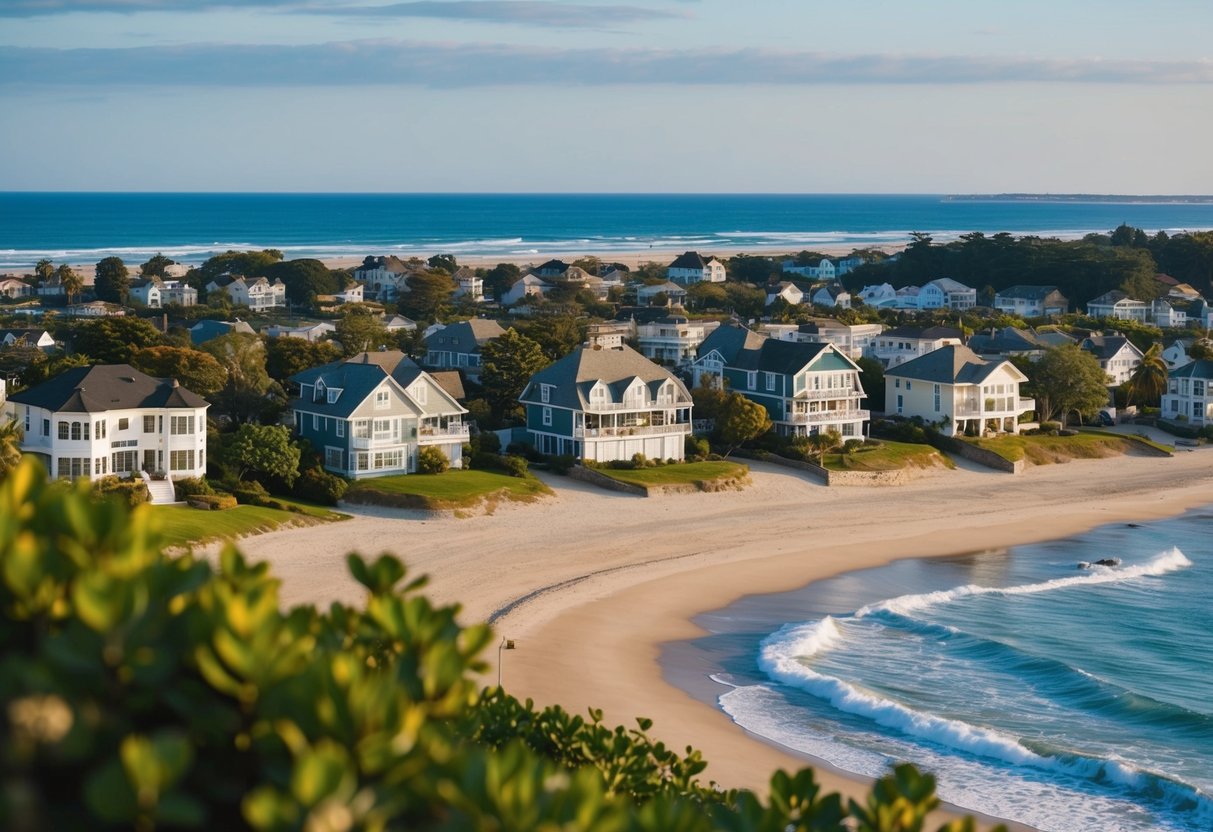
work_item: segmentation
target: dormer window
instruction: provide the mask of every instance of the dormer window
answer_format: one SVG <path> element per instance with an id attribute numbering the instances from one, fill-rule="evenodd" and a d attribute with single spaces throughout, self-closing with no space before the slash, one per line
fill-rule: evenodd
<path id="1" fill-rule="evenodd" d="M 337 388 L 329 388 L 327 391 L 327 402 L 330 404 L 336 403 L 342 391 Z"/>
<path id="2" fill-rule="evenodd" d="M 540 394 L 541 402 L 546 404 L 550 402 L 551 388 L 553 386 L 546 384 L 540 384 Z"/>

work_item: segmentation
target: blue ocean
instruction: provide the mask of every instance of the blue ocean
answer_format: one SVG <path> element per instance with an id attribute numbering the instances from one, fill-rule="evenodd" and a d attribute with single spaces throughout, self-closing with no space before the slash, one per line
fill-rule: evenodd
<path id="1" fill-rule="evenodd" d="M 817 583 L 795 593 L 747 598 L 698 620 L 712 635 L 670 648 L 666 660 L 690 651 L 720 685 L 711 694 L 737 724 L 762 737 L 823 759 L 846 771 L 879 776 L 894 761 L 909 760 L 937 774 L 941 798 L 962 807 L 1056 831 L 1213 830 L 1213 537 L 1213 508 L 1153 523 L 1109 525 L 1070 539 L 959 558 L 906 561 Z M 1113 558 L 1120 565 L 1078 568 L 1078 563 Z"/>
<path id="2" fill-rule="evenodd" d="M 904 243 L 911 231 L 930 232 L 942 241 L 972 231 L 1067 236 L 1109 231 L 1124 222 L 1153 231 L 1213 229 L 1213 204 L 1136 202 L 954 201 L 938 195 L 832 195 L 318 194 L 0 193 L 0 268 L 27 268 L 41 258 L 84 264 L 113 254 L 136 263 L 158 251 L 182 262 L 196 263 L 226 249 L 281 248 L 288 258 L 449 253 L 482 256 L 556 256 L 588 253 L 777 248 L 789 251 L 826 245 L 861 246 Z"/>

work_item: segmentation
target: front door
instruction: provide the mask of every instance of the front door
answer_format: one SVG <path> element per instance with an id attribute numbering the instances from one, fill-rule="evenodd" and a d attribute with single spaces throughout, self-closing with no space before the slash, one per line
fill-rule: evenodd
<path id="1" fill-rule="evenodd" d="M 150 473 L 157 470 L 156 461 L 156 454 L 155 450 L 145 450 L 143 453 L 143 461 L 142 470 Z"/>

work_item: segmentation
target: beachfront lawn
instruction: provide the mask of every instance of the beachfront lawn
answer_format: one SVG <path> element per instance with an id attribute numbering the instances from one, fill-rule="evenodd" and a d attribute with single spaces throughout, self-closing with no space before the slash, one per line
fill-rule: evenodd
<path id="1" fill-rule="evenodd" d="M 743 479 L 749 472 L 748 466 L 742 464 L 722 460 L 700 462 L 680 463 L 636 469 L 626 469 L 594 468 L 596 472 L 622 482 L 647 488 L 675 485 L 694 485 L 702 489 L 707 485 L 718 482 L 723 482 Z"/>
<path id="2" fill-rule="evenodd" d="M 990 438 L 968 438 L 964 440 L 976 446 L 993 452 L 1012 462 L 1022 460 L 1035 465 L 1042 465 L 1067 462 L 1072 459 L 1095 459 L 1127 454 L 1134 451 L 1138 438 L 1097 431 L 1084 432 L 1071 436 L 1027 435 L 1009 435 Z"/>
<path id="3" fill-rule="evenodd" d="M 532 476 L 518 477 L 487 470 L 453 470 L 440 474 L 411 474 L 370 478 L 353 483 L 345 495 L 345 501 L 352 503 L 364 503 L 409 508 L 440 510 L 475 506 L 486 500 L 530 501 L 552 493 L 550 488 Z"/>
<path id="4" fill-rule="evenodd" d="M 149 506 L 160 529 L 165 545 L 170 547 L 194 545 L 215 540 L 231 540 L 239 537 L 267 532 L 289 525 L 310 525 L 349 517 L 321 507 L 300 503 L 303 511 L 299 512 L 245 505 L 222 511 L 201 510 L 186 506 L 168 505 Z"/>
<path id="5" fill-rule="evenodd" d="M 851 453 L 840 452 L 824 454 L 822 464 L 826 469 L 841 471 L 888 471 L 909 468 L 956 467 L 951 459 L 930 445 L 900 442 L 881 439 L 879 445 L 862 447 Z"/>

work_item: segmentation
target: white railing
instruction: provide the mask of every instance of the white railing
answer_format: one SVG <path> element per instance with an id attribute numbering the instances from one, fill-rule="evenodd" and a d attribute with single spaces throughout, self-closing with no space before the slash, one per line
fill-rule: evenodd
<path id="1" fill-rule="evenodd" d="M 405 444 L 406 440 L 401 438 L 388 436 L 389 437 L 353 437 L 351 440 L 352 447 L 356 449 L 377 449 L 391 447 Z"/>
<path id="2" fill-rule="evenodd" d="M 798 399 L 811 399 L 815 400 L 826 399 L 859 399 L 864 397 L 864 393 L 860 391 L 852 389 L 842 389 L 837 388 L 826 390 L 805 390 L 795 393 L 793 398 Z"/>
<path id="3" fill-rule="evenodd" d="M 1018 398 L 1018 410 L 1023 411 L 1034 411 L 1036 408 L 1036 403 L 1034 399 L 1030 398 Z"/>
<path id="4" fill-rule="evenodd" d="M 595 402 L 591 401 L 585 409 L 589 412 L 624 411 L 647 412 L 655 409 L 684 407 L 690 407 L 691 402 L 675 403 L 649 402 L 633 403 Z"/>
<path id="5" fill-rule="evenodd" d="M 420 440 L 432 439 L 467 438 L 470 434 L 470 429 L 468 425 L 463 424 L 444 426 L 421 426 L 418 431 L 418 435 Z"/>
<path id="6" fill-rule="evenodd" d="M 677 423 L 665 425 L 630 426 L 588 428 L 574 427 L 574 437 L 579 438 L 589 438 L 652 435 L 687 434 L 691 432 L 691 425 L 687 423 Z"/>
<path id="7" fill-rule="evenodd" d="M 837 422 L 847 422 L 869 420 L 871 411 L 858 409 L 823 411 L 791 414 L 787 421 L 799 424 L 811 424 Z"/>

